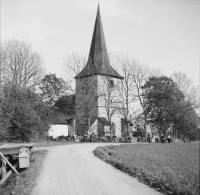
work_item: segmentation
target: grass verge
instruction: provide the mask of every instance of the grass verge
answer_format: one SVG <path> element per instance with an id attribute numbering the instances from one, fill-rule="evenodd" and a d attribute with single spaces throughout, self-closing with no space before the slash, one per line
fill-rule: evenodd
<path id="1" fill-rule="evenodd" d="M 135 177 L 140 181 L 148 185 L 165 194 L 188 195 L 199 195 L 199 143 L 173 143 L 171 144 L 137 144 L 114 146 L 112 145 L 103 147 L 99 147 L 94 150 L 94 154 L 101 159 L 119 169 Z"/>
<path id="2" fill-rule="evenodd" d="M 20 169 L 19 171 L 20 175 L 12 174 L 9 178 L 0 188 L 0 194 L 3 195 L 25 195 L 29 195 L 33 192 L 32 191 L 36 184 L 36 180 L 38 176 L 44 160 L 46 156 L 47 152 L 46 150 L 42 150 L 38 151 L 34 151 L 33 153 L 33 157 L 30 163 L 30 167 L 27 169 Z"/>

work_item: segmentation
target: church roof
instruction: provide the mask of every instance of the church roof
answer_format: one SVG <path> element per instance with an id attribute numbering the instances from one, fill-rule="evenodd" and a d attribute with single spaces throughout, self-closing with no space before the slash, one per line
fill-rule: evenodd
<path id="1" fill-rule="evenodd" d="M 82 78 L 94 75 L 99 75 L 108 76 L 120 79 L 123 79 L 123 77 L 116 72 L 110 64 L 110 63 L 107 50 L 106 43 L 104 35 L 103 29 L 100 12 L 100 8 L 98 4 L 97 14 L 94 28 L 92 40 L 89 54 L 88 61 L 86 65 L 83 69 L 79 74 L 75 76 L 75 79 L 80 78 Z"/>
<path id="2" fill-rule="evenodd" d="M 53 125 L 54 123 L 54 125 L 57 124 L 67 125 L 68 123 L 66 119 L 66 118 L 65 114 L 64 114 L 60 112 L 54 112 L 54 114 L 51 120 L 53 121 L 51 121 Z"/>
<path id="3" fill-rule="evenodd" d="M 108 120 L 104 117 L 98 117 L 99 120 L 106 126 L 110 126 L 110 124 Z"/>

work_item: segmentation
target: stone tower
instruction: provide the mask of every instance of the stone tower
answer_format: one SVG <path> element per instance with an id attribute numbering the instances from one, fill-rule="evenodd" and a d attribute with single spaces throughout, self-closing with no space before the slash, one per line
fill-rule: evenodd
<path id="1" fill-rule="evenodd" d="M 75 76 L 76 82 L 76 99 L 75 103 L 76 107 L 76 114 L 75 121 L 76 119 L 75 134 L 78 135 L 82 135 L 92 132 L 101 136 L 108 134 L 110 135 L 109 129 L 112 127 L 113 131 L 112 135 L 121 136 L 121 121 L 122 115 L 118 112 L 119 104 L 116 104 L 117 91 L 114 87 L 123 77 L 116 72 L 112 67 L 109 60 L 103 29 L 100 13 L 100 8 L 98 4 L 97 14 L 93 34 L 89 55 L 88 60 L 86 65 L 80 73 Z"/>

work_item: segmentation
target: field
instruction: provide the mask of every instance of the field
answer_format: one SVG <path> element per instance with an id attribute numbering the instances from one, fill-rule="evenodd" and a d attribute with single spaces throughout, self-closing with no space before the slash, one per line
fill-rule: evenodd
<path id="1" fill-rule="evenodd" d="M 39 174 L 41 167 L 42 169 L 42 164 L 44 160 L 47 153 L 47 151 L 43 150 L 39 150 L 41 151 L 34 151 L 33 158 L 30 163 L 30 167 L 27 169 L 20 169 L 20 175 L 18 176 L 15 174 L 11 175 L 7 181 L 0 187 L 0 195 L 30 195 L 32 191 L 36 184 L 36 180 Z"/>
<path id="2" fill-rule="evenodd" d="M 93 152 L 96 156 L 117 168 L 135 177 L 140 181 L 143 182 L 159 191 L 163 192 L 165 194 L 190 195 L 195 195 L 199 194 L 199 143 L 172 143 L 170 144 L 137 144 L 114 146 L 99 147 Z"/>

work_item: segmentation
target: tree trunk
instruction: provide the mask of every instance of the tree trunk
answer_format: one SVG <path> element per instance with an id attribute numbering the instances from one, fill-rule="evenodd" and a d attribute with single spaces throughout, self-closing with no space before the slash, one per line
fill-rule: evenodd
<path id="1" fill-rule="evenodd" d="M 146 123 L 147 119 L 145 114 L 144 119 L 144 125 L 145 139 L 145 143 L 147 140 L 147 132 Z"/>
<path id="2" fill-rule="evenodd" d="M 88 118 L 88 134 L 91 134 L 90 125 L 90 115 Z"/>
<path id="3" fill-rule="evenodd" d="M 110 123 L 110 139 L 112 136 L 112 126 L 111 121 L 109 121 Z"/>

